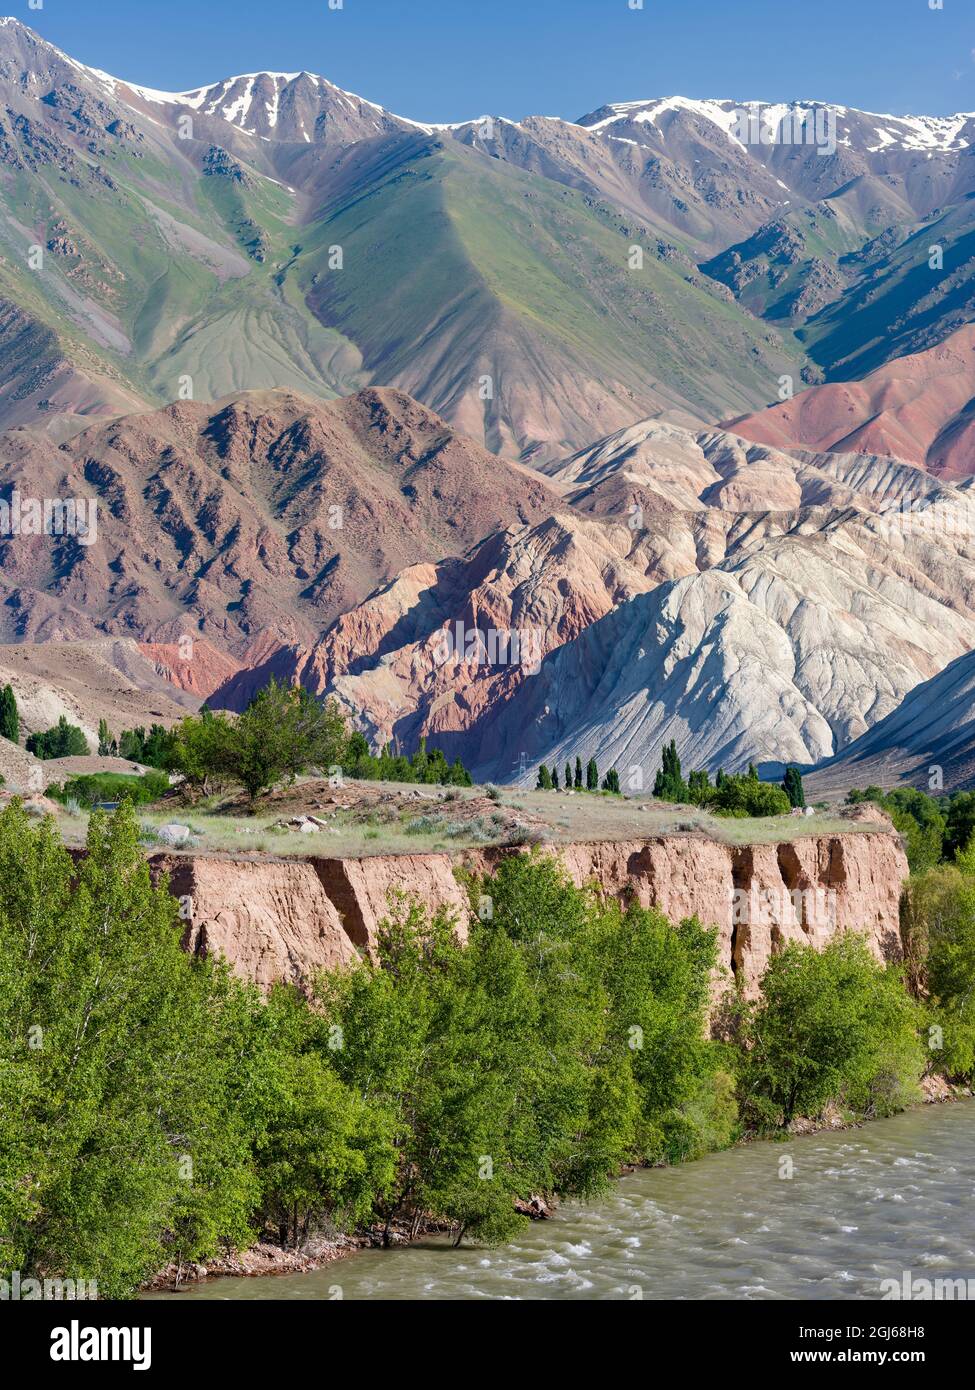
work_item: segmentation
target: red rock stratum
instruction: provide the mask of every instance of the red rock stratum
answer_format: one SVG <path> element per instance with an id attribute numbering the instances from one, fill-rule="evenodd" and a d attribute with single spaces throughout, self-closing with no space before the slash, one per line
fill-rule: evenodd
<path id="1" fill-rule="evenodd" d="M 975 325 L 965 325 L 936 347 L 886 363 L 859 381 L 818 385 L 783 403 L 730 422 L 729 427 L 745 438 L 782 449 L 796 448 L 887 456 L 928 468 L 931 473 L 947 479 L 968 478 L 975 470 Z"/>

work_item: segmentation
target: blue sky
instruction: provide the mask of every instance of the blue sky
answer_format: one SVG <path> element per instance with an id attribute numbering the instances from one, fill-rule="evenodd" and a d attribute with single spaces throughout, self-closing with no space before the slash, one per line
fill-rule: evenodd
<path id="1" fill-rule="evenodd" d="M 532 113 L 574 118 L 608 101 L 674 94 L 752 99 L 818 98 L 880 112 L 939 114 L 975 109 L 975 0 L 943 0 L 943 10 L 931 10 L 929 0 L 688 0 L 643 0 L 643 10 L 628 8 L 638 0 L 342 0 L 342 9 L 330 10 L 328 0 L 48 0 L 32 11 L 26 0 L 7 0 L 8 10 L 75 57 L 123 77 L 168 90 L 185 90 L 239 71 L 308 69 L 412 119 L 449 122 L 488 112 L 517 118 Z"/>

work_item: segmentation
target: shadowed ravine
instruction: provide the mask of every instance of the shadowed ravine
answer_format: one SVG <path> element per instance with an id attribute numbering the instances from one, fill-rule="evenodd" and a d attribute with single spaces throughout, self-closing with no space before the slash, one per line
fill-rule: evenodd
<path id="1" fill-rule="evenodd" d="M 440 1242 L 387 1252 L 368 1251 L 308 1275 L 283 1278 L 218 1280 L 182 1292 L 183 1299 L 330 1299 L 340 1295 L 347 1299 L 432 1299 L 511 1298 L 542 1299 L 875 1299 L 882 1296 L 881 1281 L 911 1272 L 915 1278 L 975 1278 L 975 1231 L 969 1218 L 975 1183 L 975 1102 L 919 1109 L 860 1129 L 743 1147 L 677 1168 L 640 1171 L 619 1181 L 604 1200 L 587 1205 L 568 1204 L 553 1221 L 538 1223 L 503 1249 L 453 1248 Z M 786 1157 L 795 1164 L 792 1180 L 778 1176 Z"/>

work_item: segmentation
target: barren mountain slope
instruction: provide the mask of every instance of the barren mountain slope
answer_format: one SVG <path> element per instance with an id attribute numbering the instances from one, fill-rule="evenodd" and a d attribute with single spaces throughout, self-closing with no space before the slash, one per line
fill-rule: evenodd
<path id="1" fill-rule="evenodd" d="M 968 543 L 975 519 L 968 490 L 941 485 L 913 467 L 869 456 L 789 454 L 715 431 L 696 434 L 646 421 L 567 461 L 553 479 L 572 506 L 547 520 L 488 537 L 467 559 L 411 567 L 333 624 L 318 644 L 279 649 L 255 672 L 243 671 L 216 693 L 215 701 L 238 709 L 269 674 L 300 680 L 317 693 L 336 693 L 376 743 L 399 738 L 406 747 L 426 733 L 491 776 L 503 777 L 520 761 L 572 749 L 616 757 L 631 743 L 652 759 L 665 726 L 700 759 L 801 758 L 805 761 L 850 741 L 975 638 L 975 558 Z M 649 706 L 655 710 L 631 729 L 620 708 Z"/>
<path id="2" fill-rule="evenodd" d="M 0 646 L 0 686 L 10 683 L 16 696 L 20 718 L 22 743 L 28 734 L 50 728 L 63 715 L 83 729 L 93 750 L 97 747 L 98 721 L 105 719 L 116 736 L 126 729 L 155 722 L 169 725 L 198 707 L 201 701 L 164 680 L 132 639 L 107 639 Z"/>
<path id="3" fill-rule="evenodd" d="M 816 386 L 785 402 L 729 423 L 729 427 L 747 438 L 786 449 L 799 447 L 839 452 L 867 452 L 897 457 L 948 479 L 970 477 L 975 471 L 975 326 L 966 325 L 939 346 L 883 365 L 860 381 Z"/>
<path id="4" fill-rule="evenodd" d="M 484 776 L 508 773 L 524 753 L 529 766 L 541 759 L 559 766 L 568 758 L 596 756 L 602 766 L 638 767 L 651 778 L 663 743 L 674 737 L 685 765 L 736 770 L 749 761 L 811 762 L 836 752 L 897 706 L 908 691 L 975 644 L 975 560 L 967 540 L 958 544 L 912 529 L 917 518 L 847 515 L 804 533 L 779 538 L 743 558 L 733 557 L 711 570 L 663 585 L 622 605 L 545 659 L 538 674 L 525 680 L 505 707 L 467 736 L 466 756 Z"/>
<path id="5" fill-rule="evenodd" d="M 807 777 L 811 796 L 838 796 L 852 787 L 912 785 L 925 790 L 955 790 L 975 783 L 975 652 L 969 651 L 955 660 L 930 680 L 915 686 L 885 719 L 876 724 L 837 757 L 822 764 Z"/>
<path id="6" fill-rule="evenodd" d="M 258 635 L 272 634 L 284 641 L 317 637 L 327 623 L 405 565 L 463 552 L 497 527 L 548 516 L 558 499 L 542 478 L 501 460 L 450 430 L 443 420 L 399 392 L 371 390 L 331 403 L 311 401 L 287 392 L 251 393 L 210 406 L 187 402 L 91 429 L 59 447 L 28 432 L 14 431 L 0 438 L 0 488 L 27 498 L 95 498 L 98 528 L 88 545 L 71 536 L 13 535 L 0 539 L 0 587 L 4 600 L 0 632 L 7 640 L 122 634 L 153 642 L 173 642 L 198 632 L 225 649 L 242 650 Z"/>

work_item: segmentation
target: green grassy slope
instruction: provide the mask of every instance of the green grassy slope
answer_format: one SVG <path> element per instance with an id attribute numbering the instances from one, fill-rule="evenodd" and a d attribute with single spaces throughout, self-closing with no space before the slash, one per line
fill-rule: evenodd
<path id="1" fill-rule="evenodd" d="M 79 163 L 67 171 L 53 164 L 0 179 L 0 294 L 53 333 L 61 353 L 85 372 L 103 375 L 150 405 L 174 399 L 184 376 L 192 377 L 194 397 L 205 399 L 242 389 L 285 386 L 326 397 L 357 386 L 358 354 L 340 335 L 321 326 L 299 296 L 289 297 L 278 282 L 281 267 L 293 255 L 292 195 L 271 180 L 249 172 L 246 186 L 215 176 L 200 176 L 189 186 L 158 158 L 141 162 L 119 152 L 112 163 L 109 185 Z M 43 269 L 28 267 L 28 247 L 35 243 L 46 245 Z"/>
<path id="2" fill-rule="evenodd" d="M 661 247 L 654 233 L 592 197 L 437 137 L 403 135 L 361 142 L 317 175 L 326 191 L 310 215 L 303 196 L 222 152 L 200 148 L 167 161 L 161 145 L 139 155 L 123 144 L 107 145 L 99 162 L 64 144 L 35 168 L 0 172 L 0 296 L 23 308 L 74 365 L 148 405 L 171 401 L 191 382 L 194 399 L 213 399 L 238 390 L 286 387 L 328 398 L 371 382 L 401 386 L 477 435 L 483 425 L 474 399 L 480 377 L 491 375 L 499 397 L 483 414 L 484 436 L 496 448 L 547 440 L 556 448 L 582 445 L 602 431 L 663 406 L 709 420 L 759 407 L 775 398 L 779 374 L 798 371 L 807 359 L 792 333 L 769 330 L 698 271 L 681 246 Z M 36 240 L 48 245 L 42 272 L 27 268 L 27 247 Z M 645 248 L 642 269 L 627 265 L 632 245 Z M 343 269 L 329 266 L 334 246 L 342 247 Z"/>
<path id="3" fill-rule="evenodd" d="M 934 345 L 961 324 L 975 320 L 975 201 L 968 201 L 940 212 L 902 238 L 881 237 L 841 263 L 852 284 L 841 302 L 828 307 L 808 322 L 799 334 L 811 355 L 834 379 L 857 379 L 893 358 Z M 942 247 L 943 265 L 939 270 L 929 265 L 934 246 Z"/>
<path id="4" fill-rule="evenodd" d="M 618 213 L 580 192 L 532 177 L 483 155 L 435 140 L 401 142 L 401 157 L 365 165 L 361 177 L 322 209 L 321 220 L 309 236 L 295 275 L 320 316 L 358 344 L 367 368 L 381 380 L 394 382 L 424 359 L 431 388 L 442 377 L 480 370 L 480 351 L 497 351 L 497 335 L 517 338 L 522 352 L 528 342 L 540 356 L 644 393 L 657 381 L 705 417 L 726 412 L 732 400 L 774 398 L 776 377 L 804 359 L 791 333 L 774 334 L 724 297 L 682 257 L 670 263 L 658 258 L 650 240 Z M 647 248 L 642 270 L 628 269 L 628 250 L 635 243 Z M 343 270 L 327 269 L 328 247 L 342 246 Z"/>

